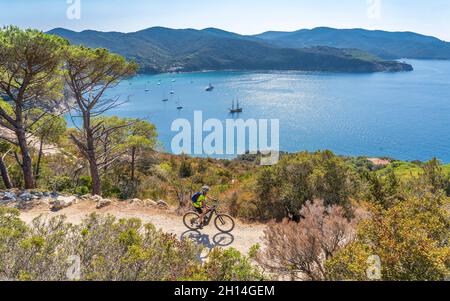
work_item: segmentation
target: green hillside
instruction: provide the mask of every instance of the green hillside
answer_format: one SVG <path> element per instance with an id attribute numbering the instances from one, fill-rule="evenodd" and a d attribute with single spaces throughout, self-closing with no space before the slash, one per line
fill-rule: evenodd
<path id="1" fill-rule="evenodd" d="M 149 73 L 179 71 L 228 70 L 290 70 L 313 71 L 348 72 L 412 71 L 412 66 L 403 63 L 382 61 L 362 51 L 349 50 L 330 47 L 316 47 L 300 49 L 276 47 L 260 39 L 253 38 L 211 28 L 203 30 L 186 29 L 178 30 L 160 27 L 155 27 L 132 33 L 103 32 L 91 31 L 75 32 L 64 29 L 54 29 L 48 33 L 66 38 L 73 44 L 97 48 L 101 47 L 124 56 L 128 59 L 136 61 L 141 66 L 141 72 Z"/>

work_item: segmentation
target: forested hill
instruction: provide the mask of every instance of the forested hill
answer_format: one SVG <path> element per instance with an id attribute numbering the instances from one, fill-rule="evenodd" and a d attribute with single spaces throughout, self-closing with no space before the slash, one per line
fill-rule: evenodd
<path id="1" fill-rule="evenodd" d="M 297 48 L 317 46 L 317 45 L 341 48 L 357 48 L 371 53 L 385 59 L 400 59 L 404 58 L 417 59 L 450 59 L 450 43 L 446 42 L 434 37 L 419 34 L 411 32 L 390 32 L 377 30 L 373 31 L 361 29 L 338 29 L 323 27 L 319 27 L 311 30 L 305 29 L 292 32 L 267 32 L 252 37 L 264 40 L 272 45 L 280 47 Z"/>
<path id="2" fill-rule="evenodd" d="M 130 60 L 135 60 L 141 67 L 141 72 L 152 73 L 174 71 L 234 70 L 290 70 L 313 71 L 348 72 L 410 71 L 414 68 L 410 65 L 393 61 L 384 61 L 372 55 L 359 50 L 317 46 L 304 48 L 280 47 L 256 37 L 245 36 L 212 28 L 202 30 L 186 29 L 179 30 L 160 27 L 155 27 L 132 33 L 107 32 L 91 31 L 76 32 L 59 28 L 50 31 L 49 33 L 63 37 L 69 40 L 72 44 L 106 48 L 125 57 Z"/>

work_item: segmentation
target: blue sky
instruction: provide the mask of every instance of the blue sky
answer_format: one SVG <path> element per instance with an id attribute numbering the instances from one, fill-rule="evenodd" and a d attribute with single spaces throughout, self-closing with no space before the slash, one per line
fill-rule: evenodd
<path id="1" fill-rule="evenodd" d="M 164 0 L 0 0 L 0 25 L 14 24 L 23 27 L 30 27 L 47 30 L 57 27 L 63 27 L 75 30 L 94 29 L 96 30 L 130 32 L 153 26 L 163 26 L 175 28 L 195 28 L 216 27 L 244 34 L 254 34 L 270 30 L 278 30 L 289 31 L 320 26 L 327 26 L 341 28 L 355 28 L 380 29 L 394 31 L 412 31 L 435 36 L 450 42 L 450 0 L 343 0 L 339 1 L 331 0 Z M 67 15 L 68 1 L 81 1 L 81 19 L 69 19 Z"/>

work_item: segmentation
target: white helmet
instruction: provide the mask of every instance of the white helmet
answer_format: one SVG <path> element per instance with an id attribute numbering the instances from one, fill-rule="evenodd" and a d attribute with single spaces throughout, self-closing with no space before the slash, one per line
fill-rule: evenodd
<path id="1" fill-rule="evenodd" d="M 210 191 L 210 187 L 208 186 L 203 186 L 202 189 L 203 194 L 204 193 L 208 193 Z"/>

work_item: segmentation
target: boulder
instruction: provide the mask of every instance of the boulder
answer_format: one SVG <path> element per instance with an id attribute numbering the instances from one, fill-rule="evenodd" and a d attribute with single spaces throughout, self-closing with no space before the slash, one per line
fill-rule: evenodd
<path id="1" fill-rule="evenodd" d="M 17 197 L 16 193 L 12 192 L 5 192 L 3 198 L 3 200 L 8 201 L 16 201 Z"/>
<path id="2" fill-rule="evenodd" d="M 157 206 L 161 207 L 162 208 L 169 208 L 169 207 L 168 203 L 162 200 L 160 200 L 157 202 Z"/>
<path id="3" fill-rule="evenodd" d="M 104 199 L 100 197 L 100 199 L 97 199 L 97 204 L 96 208 L 99 209 L 106 207 L 112 204 L 112 201 L 109 199 Z"/>
<path id="4" fill-rule="evenodd" d="M 60 210 L 71 206 L 77 203 L 77 198 L 74 196 L 58 196 L 53 202 L 52 210 Z"/>
<path id="5" fill-rule="evenodd" d="M 88 194 L 81 196 L 81 199 L 84 200 L 89 200 L 93 199 L 93 198 L 92 194 Z"/>
<path id="6" fill-rule="evenodd" d="M 36 198 L 42 198 L 44 197 L 44 193 L 42 192 L 31 192 L 32 195 Z"/>
<path id="7" fill-rule="evenodd" d="M 145 200 L 144 201 L 144 205 L 147 206 L 157 207 L 158 205 L 158 203 L 153 200 L 149 199 Z"/>
<path id="8" fill-rule="evenodd" d="M 143 200 L 137 198 L 133 198 L 135 199 L 128 200 L 128 203 L 133 205 L 142 206 L 146 206 L 146 202 Z"/>
<path id="9" fill-rule="evenodd" d="M 11 201 L 7 200 L 2 200 L 4 199 L 0 200 L 0 206 L 4 206 L 9 204 Z"/>
<path id="10" fill-rule="evenodd" d="M 90 199 L 98 202 L 99 201 L 103 199 L 101 196 L 97 195 L 94 195 L 90 197 Z"/>
<path id="11" fill-rule="evenodd" d="M 29 201 L 35 198 L 35 196 L 29 192 L 27 191 L 24 192 L 19 195 L 20 200 L 23 201 Z"/>

